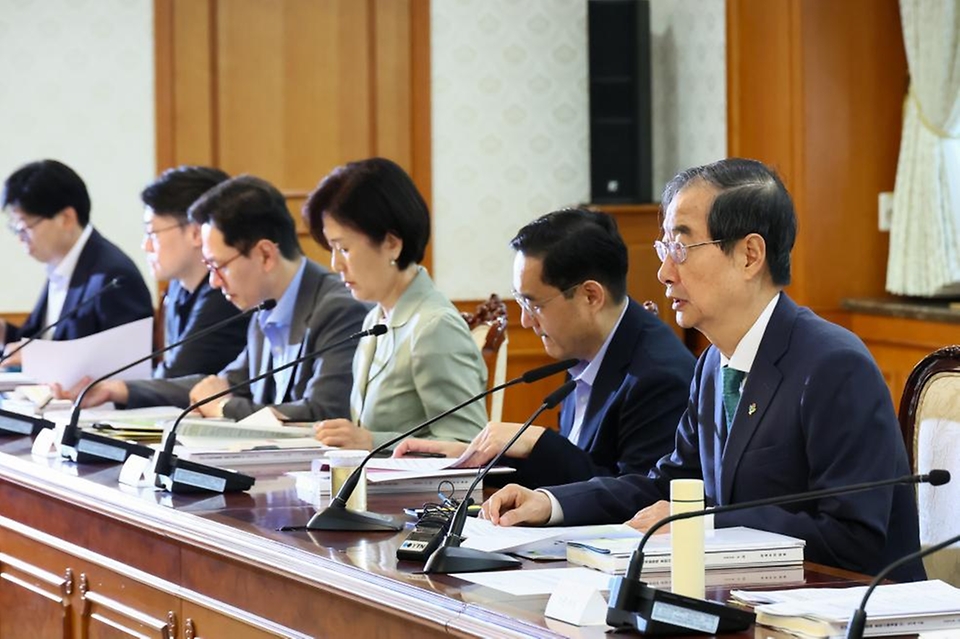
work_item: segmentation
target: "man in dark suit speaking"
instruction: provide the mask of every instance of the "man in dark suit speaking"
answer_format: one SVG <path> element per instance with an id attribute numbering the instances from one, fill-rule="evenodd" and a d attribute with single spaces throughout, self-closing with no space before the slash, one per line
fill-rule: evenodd
<path id="1" fill-rule="evenodd" d="M 627 250 L 613 218 L 596 210 L 568 209 L 550 213 L 524 226 L 510 243 L 515 252 L 513 281 L 514 295 L 521 309 L 521 324 L 535 332 L 549 355 L 558 360 L 575 358 L 581 361 L 569 371 L 578 388 L 563 402 L 559 431 L 537 426 L 530 427 L 508 452 L 506 462 L 518 469 L 509 479 L 529 487 L 577 481 L 594 477 L 646 472 L 672 447 L 677 421 L 684 410 L 695 359 L 669 327 L 626 295 L 628 260 Z M 412 439 L 401 443 L 394 455 L 401 455 L 411 450 L 443 453 L 453 457 L 469 450 L 465 465 L 479 466 L 493 458 L 516 432 L 521 424 L 492 422 L 469 444 Z"/>
<path id="2" fill-rule="evenodd" d="M 12 348 L 14 342 L 36 336 L 41 329 L 69 315 L 78 305 L 94 296 L 114 278 L 119 278 L 120 285 L 116 290 L 108 291 L 61 323 L 49 334 L 38 337 L 57 340 L 76 339 L 153 315 L 151 296 L 142 277 L 131 259 L 90 225 L 90 199 L 84 182 L 71 168 L 55 160 L 42 160 L 25 165 L 9 176 L 4 185 L 2 204 L 8 215 L 7 226 L 18 238 L 32 257 L 46 266 L 48 279 L 35 307 L 23 325 L 18 327 L 0 320 L 0 343 Z M 19 364 L 19 354 L 7 360 L 6 365 Z"/>
<path id="3" fill-rule="evenodd" d="M 902 476 L 911 472 L 888 389 L 869 352 L 856 336 L 792 302 L 782 290 L 790 281 L 790 254 L 797 230 L 792 200 L 778 177 L 760 162 L 732 159 L 684 171 L 668 184 L 663 195 L 663 237 L 654 245 L 663 263 L 658 273 L 681 326 L 700 330 L 712 343 L 697 363 L 687 409 L 680 420 L 673 452 L 663 457 L 649 474 L 598 479 L 533 491 L 510 485 L 492 496 L 484 506 L 485 515 L 500 525 L 562 522 L 567 525 L 623 521 L 643 530 L 668 514 L 669 481 L 680 478 L 703 479 L 707 505 L 721 505 Z M 796 536 L 806 540 L 805 556 L 810 561 L 870 574 L 919 547 L 917 514 L 913 488 L 908 485 L 813 501 L 716 515 L 717 527 L 743 525 Z M 924 578 L 919 560 L 892 576 L 904 580 Z"/>

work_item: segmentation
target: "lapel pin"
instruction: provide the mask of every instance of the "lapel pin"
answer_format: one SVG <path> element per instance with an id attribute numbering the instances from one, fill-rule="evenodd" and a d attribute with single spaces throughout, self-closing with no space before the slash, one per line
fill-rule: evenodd
<path id="1" fill-rule="evenodd" d="M 750 403 L 748 407 L 748 415 L 751 416 L 756 412 L 757 408 L 757 407 L 756 403 Z"/>

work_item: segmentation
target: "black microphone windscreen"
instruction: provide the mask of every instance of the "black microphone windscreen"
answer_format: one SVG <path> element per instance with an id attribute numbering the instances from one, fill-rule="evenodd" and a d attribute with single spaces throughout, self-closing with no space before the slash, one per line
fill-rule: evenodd
<path id="1" fill-rule="evenodd" d="M 277 306 L 277 302 L 274 298 L 270 298 L 262 301 L 258 306 L 258 310 L 271 310 Z"/>
<path id="2" fill-rule="evenodd" d="M 576 381 L 571 379 L 566 382 L 566 383 L 546 397 L 543 403 L 547 411 L 553 408 L 565 399 L 576 387 Z"/>
<path id="3" fill-rule="evenodd" d="M 552 363 L 524 373 L 521 376 L 523 383 L 532 383 L 566 370 L 577 364 L 580 361 L 576 359 L 569 359 L 558 362 Z"/>
<path id="4" fill-rule="evenodd" d="M 371 336 L 377 336 L 385 334 L 387 331 L 386 325 L 382 324 L 378 324 L 368 329 L 368 334 Z"/>
<path id="5" fill-rule="evenodd" d="M 926 475 L 926 479 L 932 486 L 939 486 L 948 483 L 951 478 L 950 472 L 942 469 L 933 469 Z"/>

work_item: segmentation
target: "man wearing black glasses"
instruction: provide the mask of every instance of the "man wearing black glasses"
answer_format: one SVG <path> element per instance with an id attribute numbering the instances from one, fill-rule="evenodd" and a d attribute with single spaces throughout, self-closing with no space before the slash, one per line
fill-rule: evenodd
<path id="1" fill-rule="evenodd" d="M 210 283 L 241 311 L 251 308 L 270 298 L 278 302 L 272 310 L 259 312 L 249 323 L 246 349 L 218 375 L 122 382 L 111 380 L 99 384 L 85 396 L 85 406 L 111 401 L 129 408 L 154 405 L 174 405 L 183 407 L 360 331 L 367 307 L 356 301 L 333 273 L 304 257 L 283 195 L 267 181 L 245 175 L 222 182 L 203 195 L 189 210 L 190 220 L 200 226 L 203 261 L 208 271 Z M 351 367 L 356 342 L 348 342 L 316 358 L 275 374 L 217 402 L 203 406 L 204 416 L 240 419 L 269 404 L 282 416 L 297 421 L 311 421 L 349 416 L 349 398 L 352 381 Z"/>
<path id="2" fill-rule="evenodd" d="M 663 237 L 654 245 L 663 264 L 658 272 L 680 326 L 699 330 L 712 344 L 698 361 L 686 410 L 679 423 L 675 448 L 647 475 L 630 475 L 552 487 L 536 492 L 509 485 L 484 504 L 485 514 L 501 525 L 563 522 L 568 525 L 625 521 L 642 531 L 668 514 L 671 479 L 702 479 L 706 505 L 723 505 L 904 476 L 911 472 L 888 388 L 870 353 L 855 335 L 796 305 L 782 290 L 790 282 L 790 258 L 797 227 L 793 203 L 781 180 L 766 166 L 753 160 L 728 159 L 682 172 L 667 185 L 663 198 Z M 717 527 L 746 526 L 800 537 L 806 541 L 805 559 L 870 575 L 919 547 L 918 519 L 913 486 L 904 485 L 839 497 L 717 514 Z M 903 566 L 892 578 L 903 580 L 923 579 L 923 565 L 917 561 Z"/>
<path id="3" fill-rule="evenodd" d="M 507 462 L 518 470 L 509 480 L 531 487 L 630 473 L 646 473 L 673 445 L 677 422 L 685 407 L 695 359 L 669 327 L 626 295 L 627 249 L 612 217 L 597 211 L 569 209 L 549 213 L 523 227 L 510 244 L 515 252 L 513 275 L 514 297 L 521 310 L 521 325 L 534 331 L 551 357 L 560 360 L 574 358 L 581 361 L 569 371 L 578 387 L 562 404 L 559 430 L 532 426 L 507 452 Z M 468 452 L 464 465 L 479 466 L 493 458 L 516 432 L 520 424 L 492 422 L 469 444 L 412 439 L 401 443 L 394 455 L 412 451 L 439 452 L 456 457 Z"/>
<path id="4" fill-rule="evenodd" d="M 90 225 L 90 199 L 84 182 L 71 168 L 57 161 L 49 159 L 26 164 L 5 180 L 2 203 L 8 217 L 7 226 L 33 258 L 46 265 L 47 282 L 34 309 L 21 327 L 0 320 L 0 342 L 12 350 L 14 342 L 35 336 L 44 327 L 64 318 L 53 330 L 39 338 L 64 340 L 80 338 L 152 315 L 152 300 L 142 277 L 131 259 Z M 97 295 L 113 278 L 119 278 L 120 287 Z M 82 302 L 95 296 L 94 301 L 70 315 Z M 19 364 L 19 354 L 5 361 L 7 365 Z"/>

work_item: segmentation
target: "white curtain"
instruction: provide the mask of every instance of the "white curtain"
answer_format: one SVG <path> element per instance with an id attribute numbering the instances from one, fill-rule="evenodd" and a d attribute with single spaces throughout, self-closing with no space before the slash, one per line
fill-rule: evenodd
<path id="1" fill-rule="evenodd" d="M 911 79 L 909 93 L 905 101 L 902 136 L 894 191 L 886 288 L 895 294 L 925 296 L 960 293 L 960 0 L 899 0 L 907 60 Z"/>

